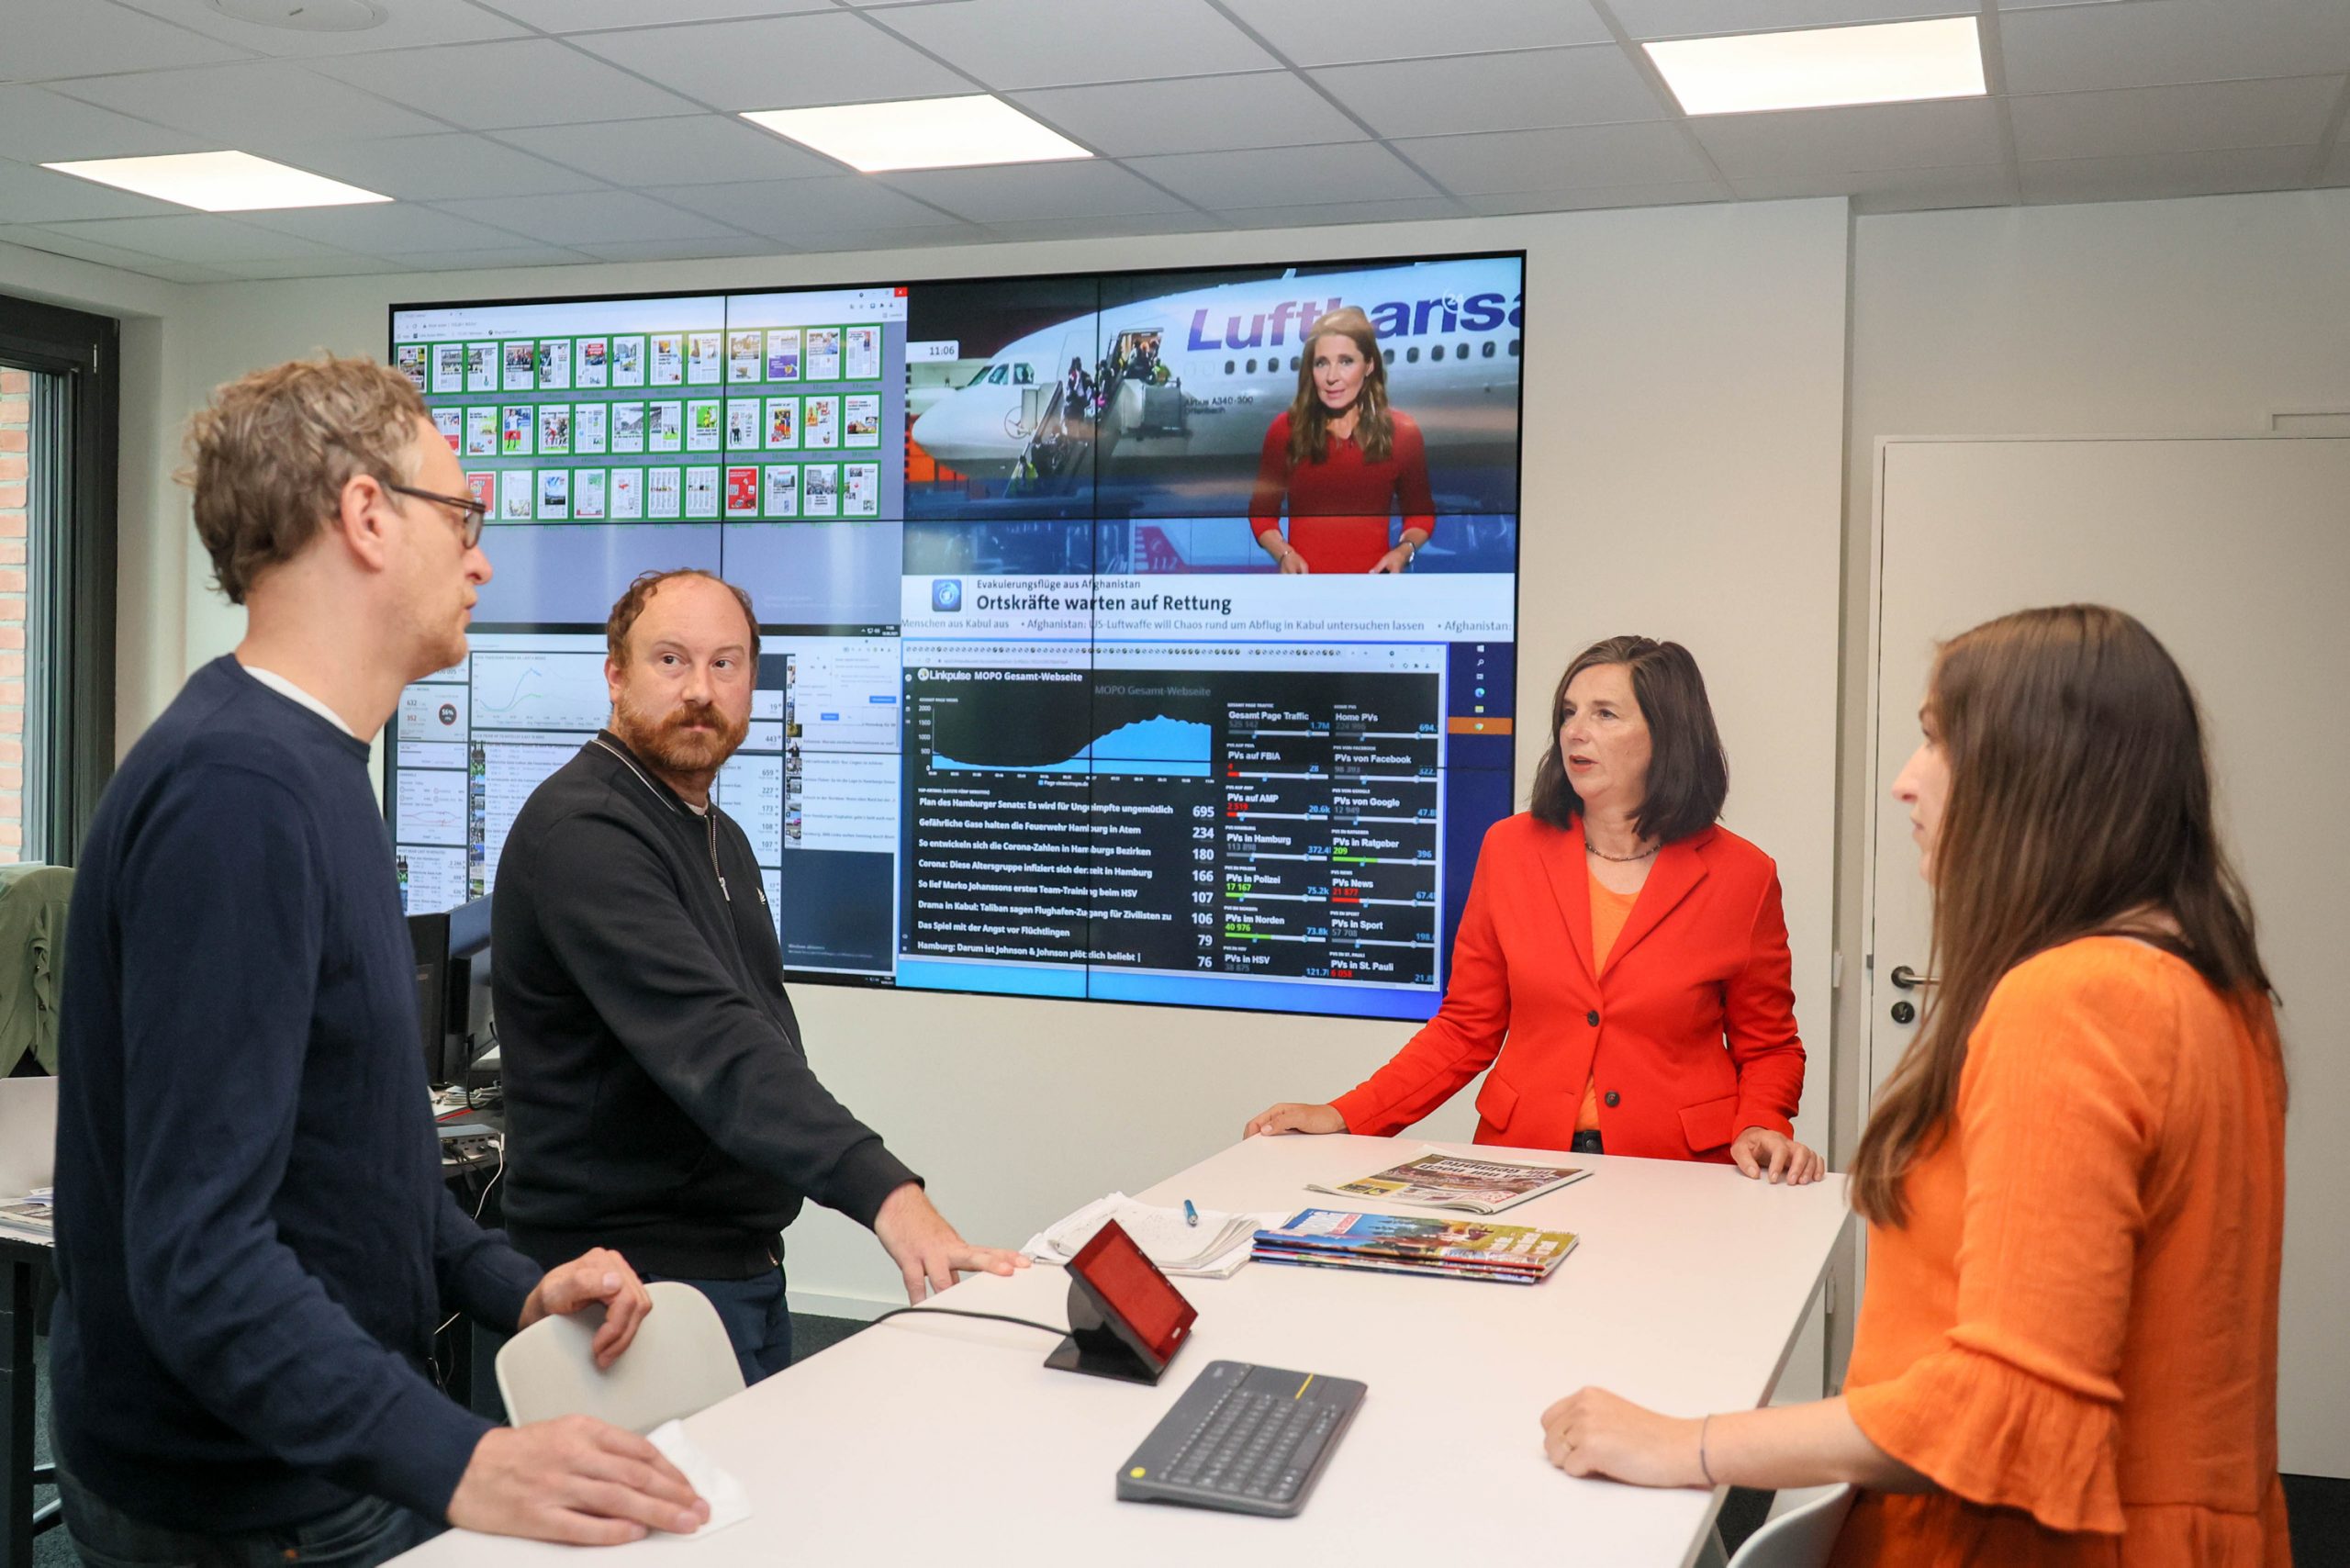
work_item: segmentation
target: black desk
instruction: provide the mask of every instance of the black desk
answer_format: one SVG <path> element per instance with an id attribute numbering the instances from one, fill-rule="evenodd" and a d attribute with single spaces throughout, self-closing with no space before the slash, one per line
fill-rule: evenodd
<path id="1" fill-rule="evenodd" d="M 0 1285 L 0 1568 L 29 1568 L 34 1536 L 60 1523 L 59 1505 L 53 1501 L 36 1513 L 33 1505 L 35 1486 L 54 1482 L 53 1467 L 35 1467 L 36 1368 L 32 1350 L 39 1281 L 51 1269 L 52 1246 L 0 1233 L 0 1266 L 5 1266 L 6 1279 Z"/>

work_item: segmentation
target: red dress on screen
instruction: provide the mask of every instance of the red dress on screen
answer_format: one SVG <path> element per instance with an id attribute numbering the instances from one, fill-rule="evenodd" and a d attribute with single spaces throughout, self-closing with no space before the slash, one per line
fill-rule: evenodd
<path id="1" fill-rule="evenodd" d="M 1286 501 L 1289 543 L 1315 573 L 1369 573 L 1391 547 L 1390 521 L 1400 511 L 1405 527 L 1433 533 L 1435 517 L 1422 432 L 1410 416 L 1390 409 L 1393 435 L 1389 457 L 1371 463 L 1355 439 L 1329 438 L 1324 461 L 1291 465 L 1288 454 L 1292 419 L 1286 409 L 1275 418 L 1266 434 L 1250 508 L 1252 531 L 1259 537 L 1279 532 Z"/>

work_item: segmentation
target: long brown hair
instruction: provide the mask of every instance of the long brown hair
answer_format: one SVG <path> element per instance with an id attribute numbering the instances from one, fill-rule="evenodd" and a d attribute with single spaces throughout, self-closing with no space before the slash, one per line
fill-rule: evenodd
<path id="1" fill-rule="evenodd" d="M 2073 605 L 2020 611 L 1969 630 L 1941 648 L 1925 708 L 1929 734 L 1948 761 L 1949 789 L 1933 848 L 1931 969 L 1938 981 L 1918 1034 L 1879 1093 L 1851 1168 L 1854 1208 L 1879 1225 L 1906 1224 L 1905 1171 L 1949 1132 L 1971 1034 L 1998 980 L 2031 956 L 2091 934 L 2132 935 L 2173 951 L 2247 1013 L 2274 999 L 2256 948 L 2249 902 L 2214 833 L 2210 772 L 2198 703 L 2182 672 L 2157 639 L 2132 616 L 2100 605 Z"/>
<path id="2" fill-rule="evenodd" d="M 1353 407 L 1356 416 L 1353 436 L 1368 462 L 1385 462 L 1393 450 L 1393 422 L 1389 409 L 1384 361 L 1372 323 L 1359 307 L 1346 306 L 1325 313 L 1314 321 L 1302 339 L 1305 350 L 1299 362 L 1298 386 L 1290 409 L 1289 465 L 1293 468 L 1302 462 L 1325 462 L 1328 449 L 1328 428 L 1333 416 L 1322 401 L 1314 378 L 1315 345 L 1325 336 L 1336 335 L 1348 339 L 1364 356 L 1366 375 Z"/>
<path id="3" fill-rule="evenodd" d="M 1595 666 L 1619 665 L 1629 670 L 1635 700 L 1651 734 L 1651 753 L 1645 796 L 1633 816 L 1632 828 L 1641 837 L 1669 844 L 1699 833 L 1718 821 L 1729 787 L 1729 766 L 1701 674 L 1692 655 L 1681 644 L 1631 634 L 1606 639 L 1588 647 L 1572 660 L 1558 681 L 1551 706 L 1550 745 L 1538 764 L 1528 807 L 1534 816 L 1556 827 L 1568 828 L 1583 807 L 1567 775 L 1560 740 L 1568 688 L 1578 674 Z"/>

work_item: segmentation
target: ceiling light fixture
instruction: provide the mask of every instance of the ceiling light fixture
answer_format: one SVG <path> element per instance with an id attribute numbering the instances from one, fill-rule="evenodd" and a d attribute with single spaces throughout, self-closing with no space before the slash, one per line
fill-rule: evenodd
<path id="1" fill-rule="evenodd" d="M 1926 20 L 1651 42 L 1643 45 L 1686 114 L 1701 116 L 1981 96 L 1986 92 L 1976 19 L 1971 16 Z"/>
<path id="2" fill-rule="evenodd" d="M 744 113 L 742 118 L 865 173 L 1086 159 L 1093 154 L 993 96 L 971 95 Z"/>
<path id="3" fill-rule="evenodd" d="M 386 202 L 393 198 L 236 151 L 45 163 L 44 168 L 207 212 L 224 212 L 351 205 Z"/>

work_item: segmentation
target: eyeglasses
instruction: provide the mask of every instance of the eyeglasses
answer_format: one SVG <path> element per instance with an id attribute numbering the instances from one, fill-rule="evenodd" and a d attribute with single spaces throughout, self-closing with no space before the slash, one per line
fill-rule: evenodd
<path id="1" fill-rule="evenodd" d="M 454 510 L 459 513 L 456 523 L 464 546 L 470 550 L 479 543 L 487 518 L 487 509 L 479 502 L 470 498 L 454 497 L 397 484 L 386 484 L 385 488 L 397 494 L 425 500 Z"/>

